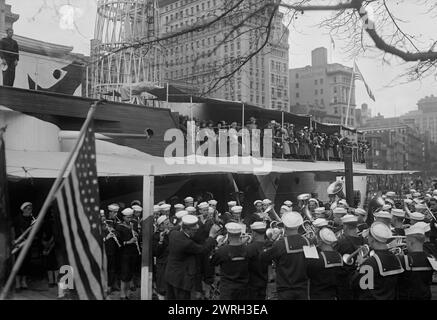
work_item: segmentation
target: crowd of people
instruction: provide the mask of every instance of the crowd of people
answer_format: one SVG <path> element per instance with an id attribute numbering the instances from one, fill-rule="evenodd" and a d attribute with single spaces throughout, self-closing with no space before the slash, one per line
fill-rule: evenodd
<path id="1" fill-rule="evenodd" d="M 272 129 L 272 156 L 277 159 L 294 159 L 320 161 L 343 161 L 343 148 L 347 146 L 352 148 L 353 162 L 365 163 L 365 158 L 366 154 L 370 148 L 369 142 L 365 140 L 351 141 L 348 137 L 344 136 L 337 132 L 330 134 L 324 133 L 307 126 L 298 129 L 291 123 L 285 123 L 282 125 L 274 120 L 270 121 L 264 126 L 258 125 L 255 118 L 251 117 L 244 128 L 248 129 L 250 136 L 255 129 Z M 210 129 L 217 136 L 222 129 L 234 129 L 237 133 L 242 129 L 241 124 L 237 122 L 227 123 L 224 121 L 215 122 L 211 121 L 201 121 L 194 119 L 196 126 L 196 136 L 203 129 Z M 186 134 L 189 123 L 189 117 L 180 117 L 180 127 Z M 256 146 L 252 143 L 250 149 L 250 155 L 255 151 L 262 153 L 262 146 Z M 198 138 L 199 144 L 206 142 L 210 137 L 203 138 L 205 139 Z M 242 140 L 241 136 L 237 139 L 241 146 Z M 261 135 L 261 145 L 263 140 Z"/>

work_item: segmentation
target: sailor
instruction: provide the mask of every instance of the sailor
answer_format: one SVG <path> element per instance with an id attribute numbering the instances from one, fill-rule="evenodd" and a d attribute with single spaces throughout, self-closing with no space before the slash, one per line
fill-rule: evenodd
<path id="1" fill-rule="evenodd" d="M 291 211 L 293 210 L 289 207 L 285 205 L 283 205 L 282 207 L 281 205 L 280 212 L 280 216 L 281 216 L 286 213 Z"/>
<path id="2" fill-rule="evenodd" d="M 133 200 L 131 203 L 131 207 L 133 207 L 135 205 L 142 207 L 140 206 L 142 205 L 140 200 Z"/>
<path id="3" fill-rule="evenodd" d="M 108 284 L 109 292 L 118 291 L 120 290 L 119 282 L 120 260 L 120 255 L 121 245 L 118 233 L 115 228 L 114 221 L 107 219 L 103 225 L 103 238 L 105 245 L 105 250 L 107 258 L 107 262 Z"/>
<path id="4" fill-rule="evenodd" d="M 131 222 L 133 218 L 134 211 L 130 208 L 127 208 L 122 211 L 123 221 L 116 226 L 116 231 L 118 232 L 120 244 L 122 245 L 121 250 L 120 258 L 121 272 L 120 278 L 121 282 L 121 287 L 120 300 L 128 300 L 128 291 L 129 285 L 133 278 L 135 269 L 135 266 L 137 262 L 138 251 L 137 246 L 138 236 L 133 229 Z"/>
<path id="5" fill-rule="evenodd" d="M 182 225 L 182 218 L 190 213 L 186 212 L 188 211 L 183 210 L 182 211 L 178 211 L 175 215 L 175 225 L 173 229 L 176 230 L 180 230 L 180 228 Z"/>
<path id="6" fill-rule="evenodd" d="M 396 193 L 392 191 L 388 191 L 385 195 L 386 196 L 386 200 L 391 199 L 393 201 L 395 200 L 396 194 Z"/>
<path id="7" fill-rule="evenodd" d="M 330 228 L 328 220 L 327 220 L 323 218 L 317 218 L 317 219 L 312 222 L 312 223 L 314 227 L 316 232 L 316 236 L 317 236 L 320 230 L 325 227 Z"/>
<path id="8" fill-rule="evenodd" d="M 419 212 L 412 212 L 409 214 L 409 218 L 410 224 L 411 226 L 418 222 L 426 220 L 425 219 L 425 215 Z"/>
<path id="9" fill-rule="evenodd" d="M 166 295 L 167 286 L 164 275 L 169 253 L 168 249 L 168 245 L 169 241 L 168 236 L 170 232 L 170 223 L 168 217 L 164 215 L 159 217 L 157 221 L 157 225 L 158 229 L 153 235 L 152 242 L 152 250 L 153 256 L 156 260 L 154 272 L 153 274 L 155 278 L 156 289 L 158 296 L 158 300 L 163 300 Z"/>
<path id="10" fill-rule="evenodd" d="M 186 207 L 185 210 L 186 211 L 191 215 L 197 215 L 197 211 L 195 207 L 193 207 L 189 206 L 191 207 Z"/>
<path id="11" fill-rule="evenodd" d="M 285 234 L 283 239 L 274 242 L 272 246 L 265 249 L 260 255 L 261 261 L 269 263 L 273 260 L 276 266 L 276 287 L 279 300 L 308 300 L 308 283 L 306 259 L 304 253 L 303 246 L 311 246 L 308 239 L 299 234 L 299 228 L 303 223 L 303 219 L 300 213 L 296 212 L 289 212 L 283 215 L 281 219 L 285 228 Z"/>
<path id="12" fill-rule="evenodd" d="M 194 207 L 194 199 L 191 197 L 187 197 L 184 199 L 185 207 Z"/>
<path id="13" fill-rule="evenodd" d="M 310 281 L 310 300 L 336 300 L 337 297 L 339 274 L 343 265 L 342 257 L 333 247 L 337 241 L 337 239 L 333 231 L 326 227 L 322 227 L 318 235 L 318 245 L 319 259 L 308 259 L 308 274 Z"/>
<path id="14" fill-rule="evenodd" d="M 394 236 L 404 236 L 405 234 L 404 220 L 405 218 L 405 211 L 401 209 L 393 208 L 391 212 L 393 217 L 392 218 L 391 223 L 392 231 Z"/>
<path id="15" fill-rule="evenodd" d="M 365 244 L 365 239 L 358 235 L 358 218 L 353 215 L 346 215 L 341 218 L 343 226 L 343 233 L 340 238 L 337 234 L 338 241 L 335 248 L 342 256 L 346 254 L 350 254 L 352 253 Z M 344 264 L 339 274 L 339 278 L 338 295 L 339 300 L 354 300 L 354 292 L 350 284 L 351 279 L 356 267 L 357 266 L 352 265 L 348 265 Z"/>
<path id="16" fill-rule="evenodd" d="M 359 266 L 353 277 L 353 286 L 358 292 L 358 296 L 359 300 L 394 300 L 396 297 L 396 288 L 398 283 L 398 279 L 404 270 L 395 254 L 389 251 L 387 247 L 387 242 L 392 236 L 389 226 L 381 222 L 374 222 L 370 228 L 368 236 L 368 243 L 370 248 L 374 250 L 374 254 L 362 262 L 360 257 L 357 258 Z"/>
<path id="17" fill-rule="evenodd" d="M 319 202 L 318 200 L 314 198 L 310 198 L 308 201 L 308 208 L 310 211 L 312 215 L 313 217 L 314 215 L 314 210 L 319 207 Z"/>
<path id="18" fill-rule="evenodd" d="M 393 215 L 390 212 L 382 210 L 374 213 L 375 222 L 381 222 L 390 227 Z"/>
<path id="19" fill-rule="evenodd" d="M 314 218 L 316 219 L 323 218 L 321 219 L 326 219 L 327 217 L 326 213 L 326 209 L 323 207 L 319 207 L 314 209 Z"/>
<path id="20" fill-rule="evenodd" d="M 358 222 L 358 231 L 361 232 L 369 228 L 368 224 L 366 223 L 367 219 L 367 211 L 361 208 L 357 208 L 353 210 L 356 216 L 357 214 Z"/>
<path id="21" fill-rule="evenodd" d="M 340 232 L 343 228 L 342 217 L 347 214 L 347 210 L 345 208 L 341 207 L 336 207 L 333 211 L 333 221 L 334 231 L 335 233 Z"/>
<path id="22" fill-rule="evenodd" d="M 289 201 L 291 200 L 286 200 L 285 202 L 284 200 L 284 205 L 285 205 L 290 208 L 290 211 L 293 211 L 291 210 L 293 206 L 293 202 Z"/>
<path id="23" fill-rule="evenodd" d="M 185 206 L 182 204 L 175 204 L 174 206 L 175 210 L 175 214 L 181 211 L 184 211 L 185 210 Z"/>
<path id="24" fill-rule="evenodd" d="M 244 216 L 244 222 L 248 228 L 249 227 L 255 222 L 258 221 L 263 221 L 263 217 L 262 202 L 261 200 L 256 200 L 254 203 L 255 209 L 256 211 L 252 213 L 249 213 Z"/>
<path id="25" fill-rule="evenodd" d="M 399 278 L 398 297 L 401 300 L 431 300 L 431 291 L 430 287 L 432 283 L 433 269 L 428 259 L 435 259 L 430 257 L 424 252 L 425 232 L 425 228 L 417 222 L 415 225 L 405 230 L 407 249 L 408 253 L 399 257 L 402 265 L 405 271 Z"/>
<path id="26" fill-rule="evenodd" d="M 213 266 L 220 266 L 220 284 L 219 288 L 220 292 L 220 300 L 247 300 L 249 277 L 249 262 L 248 258 L 247 247 L 241 240 L 242 229 L 240 224 L 232 222 L 225 225 L 228 235 L 228 244 L 219 247 L 210 260 Z"/>
<path id="27" fill-rule="evenodd" d="M 218 214 L 217 207 L 218 202 L 216 200 L 212 199 L 213 200 L 209 200 L 208 203 L 211 209 L 212 207 L 213 211 L 213 218 L 215 219 L 219 213 Z"/>
<path id="28" fill-rule="evenodd" d="M 196 256 L 203 253 L 208 255 L 217 243 L 215 240 L 220 229 L 217 225 L 212 226 L 208 238 L 202 246 L 193 241 L 192 238 L 197 232 L 199 219 L 195 216 L 191 215 L 187 215 L 182 218 L 182 226 L 181 231 L 174 231 L 169 234 L 169 252 L 167 264 L 165 271 L 165 278 L 167 282 L 167 300 L 190 300 L 191 296 L 191 292 L 195 290 L 196 285 L 195 281 L 197 269 L 196 264 Z"/>
<path id="29" fill-rule="evenodd" d="M 165 203 L 160 205 L 160 216 L 165 215 L 168 217 L 170 216 L 171 205 Z"/>
<path id="30" fill-rule="evenodd" d="M 263 211 L 265 211 L 271 206 L 272 202 L 270 199 L 264 199 L 262 202 L 263 205 L 262 206 Z"/>
<path id="31" fill-rule="evenodd" d="M 116 224 L 121 223 L 121 219 L 120 221 L 118 214 L 120 209 L 120 206 L 119 205 L 114 203 L 108 206 L 108 219 L 113 221 L 115 225 Z"/>
<path id="32" fill-rule="evenodd" d="M 156 220 L 159 216 L 160 210 L 160 206 L 158 205 L 154 205 L 153 208 L 153 212 L 154 220 Z"/>
<path id="33" fill-rule="evenodd" d="M 252 242 L 247 245 L 247 250 L 249 258 L 249 293 L 247 298 L 250 300 L 265 300 L 268 280 L 268 275 L 269 263 L 262 262 L 259 257 L 260 253 L 263 251 L 264 247 L 266 241 L 265 236 L 267 226 L 265 222 L 258 221 L 249 226 L 252 231 Z"/>

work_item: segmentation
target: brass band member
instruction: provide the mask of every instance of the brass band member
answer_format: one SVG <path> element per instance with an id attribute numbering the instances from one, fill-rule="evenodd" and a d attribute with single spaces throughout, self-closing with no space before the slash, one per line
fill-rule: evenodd
<path id="1" fill-rule="evenodd" d="M 339 240 L 335 248 L 342 256 L 346 254 L 350 254 L 357 250 L 357 249 L 365 244 L 364 238 L 358 235 L 358 218 L 353 215 L 346 215 L 341 218 L 343 226 L 343 235 Z M 339 279 L 338 296 L 339 300 L 354 300 L 354 293 L 350 284 L 351 279 L 356 267 L 357 266 L 351 265 L 347 265 L 345 264 L 342 268 L 339 274 Z"/>
<path id="2" fill-rule="evenodd" d="M 424 221 L 425 219 L 425 215 L 419 212 L 411 212 L 409 215 L 409 221 L 411 226 L 418 222 Z"/>
<path id="3" fill-rule="evenodd" d="M 319 232 L 318 241 L 318 245 L 319 259 L 308 259 L 308 275 L 310 279 L 310 300 L 335 300 L 337 297 L 337 293 L 338 289 L 337 286 L 340 270 L 343 265 L 342 257 L 338 252 L 333 249 L 333 245 L 338 241 L 333 231 L 327 227 L 323 227 Z"/>
<path id="4" fill-rule="evenodd" d="M 261 200 L 257 200 L 254 202 L 255 212 L 246 214 L 244 218 L 244 223 L 245 223 L 247 227 L 249 227 L 255 222 L 264 220 L 262 214 L 263 216 L 263 204 Z"/>
<path id="5" fill-rule="evenodd" d="M 120 220 L 118 215 L 120 208 L 118 204 L 112 204 L 108 206 L 108 219 L 113 221 L 115 225 L 116 224 L 123 222 Z"/>
<path id="6" fill-rule="evenodd" d="M 196 233 L 199 227 L 198 224 L 199 220 L 196 216 L 190 215 L 186 215 L 182 217 L 182 226 L 181 231 L 175 230 L 169 234 L 169 252 L 167 264 L 165 271 L 165 278 L 167 282 L 167 300 L 190 300 L 191 296 L 191 292 L 195 290 L 195 279 L 197 270 L 196 261 L 196 256 L 203 253 L 209 253 L 218 244 L 215 240 L 220 229 L 217 225 L 213 225 L 209 232 L 209 237 L 202 246 L 191 239 Z"/>
<path id="7" fill-rule="evenodd" d="M 375 222 L 381 222 L 390 228 L 393 215 L 390 212 L 381 210 L 383 211 L 378 211 L 373 214 L 374 218 L 375 218 Z"/>
<path id="8" fill-rule="evenodd" d="M 249 293 L 247 298 L 251 300 L 265 300 L 268 280 L 268 273 L 269 263 L 263 262 L 260 260 L 259 255 L 263 250 L 266 242 L 265 237 L 267 226 L 265 222 L 254 222 L 250 227 L 252 231 L 252 242 L 247 246 L 247 250 L 249 258 Z"/>
<path id="9" fill-rule="evenodd" d="M 374 254 L 372 255 L 363 262 L 359 262 L 360 268 L 356 272 L 354 276 L 353 286 L 358 290 L 359 296 L 359 300 L 394 300 L 396 297 L 396 288 L 400 274 L 404 271 L 397 257 L 387 249 L 387 242 L 392 236 L 390 228 L 382 222 L 375 222 L 371 225 L 368 237 L 368 243 L 370 248 L 374 250 Z"/>
<path id="10" fill-rule="evenodd" d="M 120 258 L 121 244 L 119 238 L 120 238 L 116 229 L 116 225 L 114 225 L 114 221 L 109 219 L 104 219 L 104 225 L 103 234 L 104 236 L 105 250 L 107 258 L 108 285 L 110 292 L 115 291 L 119 291 L 120 287 L 118 282 L 118 278 L 120 269 Z"/>
<path id="11" fill-rule="evenodd" d="M 404 223 L 405 216 L 405 212 L 401 209 L 394 208 L 391 212 L 393 217 L 391 223 L 393 235 L 398 236 L 405 236 Z"/>
<path id="12" fill-rule="evenodd" d="M 281 219 L 285 228 L 285 234 L 284 238 L 273 243 L 271 247 L 266 249 L 260 255 L 261 261 L 269 262 L 273 260 L 276 265 L 276 286 L 279 300 L 308 300 L 308 281 L 305 257 L 303 251 L 303 247 L 310 245 L 309 240 L 299 234 L 299 228 L 303 223 L 303 219 L 300 213 L 296 212 L 290 212 L 283 215 Z"/>
<path id="13" fill-rule="evenodd" d="M 170 231 L 170 222 L 167 216 L 160 216 L 157 221 L 157 231 L 154 233 L 152 241 L 152 246 L 153 255 L 156 259 L 156 263 L 154 273 L 156 284 L 156 289 L 158 296 L 158 300 L 164 300 L 166 293 L 167 286 L 164 275 L 169 253 L 168 249 L 168 245 L 169 241 L 168 235 Z"/>
<path id="14" fill-rule="evenodd" d="M 342 217 L 346 215 L 347 214 L 347 210 L 344 208 L 340 207 L 336 207 L 333 211 L 333 230 L 336 234 L 343 230 L 343 226 Z"/>
<path id="15" fill-rule="evenodd" d="M 247 246 L 241 240 L 242 228 L 241 224 L 232 222 L 225 225 L 228 236 L 228 243 L 225 245 L 217 249 L 211 259 L 211 264 L 214 266 L 220 266 L 220 283 L 219 287 L 220 293 L 220 300 L 247 300 L 247 291 L 249 279 L 249 268 Z"/>
<path id="16" fill-rule="evenodd" d="M 415 225 L 405 230 L 406 241 L 408 253 L 399 257 L 402 265 L 405 271 L 400 277 L 399 282 L 398 298 L 401 300 L 431 300 L 431 291 L 430 287 L 432 283 L 433 270 L 426 254 L 423 249 L 423 245 L 425 241 L 425 229 L 416 223 Z"/>

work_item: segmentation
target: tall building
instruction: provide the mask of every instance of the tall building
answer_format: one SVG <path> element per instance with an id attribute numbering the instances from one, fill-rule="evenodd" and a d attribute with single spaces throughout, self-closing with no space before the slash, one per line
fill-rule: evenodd
<path id="1" fill-rule="evenodd" d="M 260 52 L 255 55 L 237 72 L 232 73 L 250 53 L 254 53 L 259 46 L 266 38 L 266 28 L 260 28 L 260 23 L 265 24 L 266 15 L 261 14 L 246 20 L 234 33 L 235 22 L 229 23 L 224 19 L 218 23 L 213 23 L 209 26 L 196 31 L 184 32 L 184 30 L 211 22 L 233 4 L 233 0 L 162 0 L 158 3 L 160 7 L 161 37 L 170 37 L 165 44 L 164 82 L 166 81 L 179 84 L 189 88 L 195 88 L 197 92 L 209 97 L 238 101 L 272 109 L 289 111 L 288 72 L 288 34 L 288 30 L 282 22 L 283 14 L 278 12 L 274 18 L 268 43 Z M 265 2 L 244 1 L 242 5 L 245 9 L 252 12 Z M 240 13 L 240 6 L 229 19 L 242 19 L 245 13 Z M 226 80 L 217 83 L 222 77 Z"/>
<path id="2" fill-rule="evenodd" d="M 351 85 L 352 68 L 336 63 L 332 64 L 328 64 L 328 52 L 326 48 L 322 47 L 312 50 L 312 65 L 301 68 L 294 68 L 289 70 L 290 78 L 290 103 L 291 112 L 302 114 L 311 114 L 315 120 L 327 123 L 344 124 L 346 119 L 349 96 Z M 353 83 L 348 120 L 348 126 L 353 127 L 357 126 L 356 115 L 355 88 L 355 83 Z"/>
<path id="3" fill-rule="evenodd" d="M 433 95 L 424 98 L 418 101 L 418 110 L 411 111 L 406 114 L 401 116 L 402 121 L 411 125 L 418 127 L 421 133 L 424 134 L 428 133 L 431 140 L 435 143 L 437 143 L 437 97 Z"/>

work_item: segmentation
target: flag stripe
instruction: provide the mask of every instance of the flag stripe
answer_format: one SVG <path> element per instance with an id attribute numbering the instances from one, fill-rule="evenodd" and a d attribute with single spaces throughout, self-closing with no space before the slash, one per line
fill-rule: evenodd
<path id="1" fill-rule="evenodd" d="M 100 284 L 102 280 L 101 277 L 101 272 L 100 263 L 102 259 L 101 253 L 99 249 L 101 248 L 92 234 L 85 234 L 85 231 L 90 231 L 92 227 L 89 222 L 87 217 L 83 211 L 80 198 L 79 192 L 75 192 L 73 195 L 75 198 L 76 204 L 78 204 L 76 210 L 72 211 L 72 214 L 74 214 L 74 219 L 81 224 L 81 228 L 78 229 L 78 233 L 82 241 L 81 245 L 83 245 L 84 250 L 89 260 L 92 271 L 88 276 L 91 276 L 91 280 L 92 288 L 96 297 L 98 297 L 98 299 L 102 299 L 104 294 L 102 291 L 102 288 Z M 72 186 L 75 188 L 71 190 L 80 190 L 78 180 L 77 182 L 76 170 L 77 169 L 73 168 L 72 173 Z"/>
<path id="2" fill-rule="evenodd" d="M 70 225 L 69 220 L 70 220 L 66 213 L 67 207 L 66 209 L 64 198 L 63 189 L 61 189 L 59 193 L 56 195 L 61 223 L 65 240 L 65 243 L 68 261 L 69 265 L 73 268 L 74 275 L 79 269 L 76 263 L 77 256 L 72 246 L 73 242 L 71 240 L 74 236 L 69 228 Z M 75 288 L 78 294 L 79 298 L 86 296 L 85 291 L 84 285 L 83 285 L 82 281 L 78 281 L 78 277 L 75 275 Z"/>

